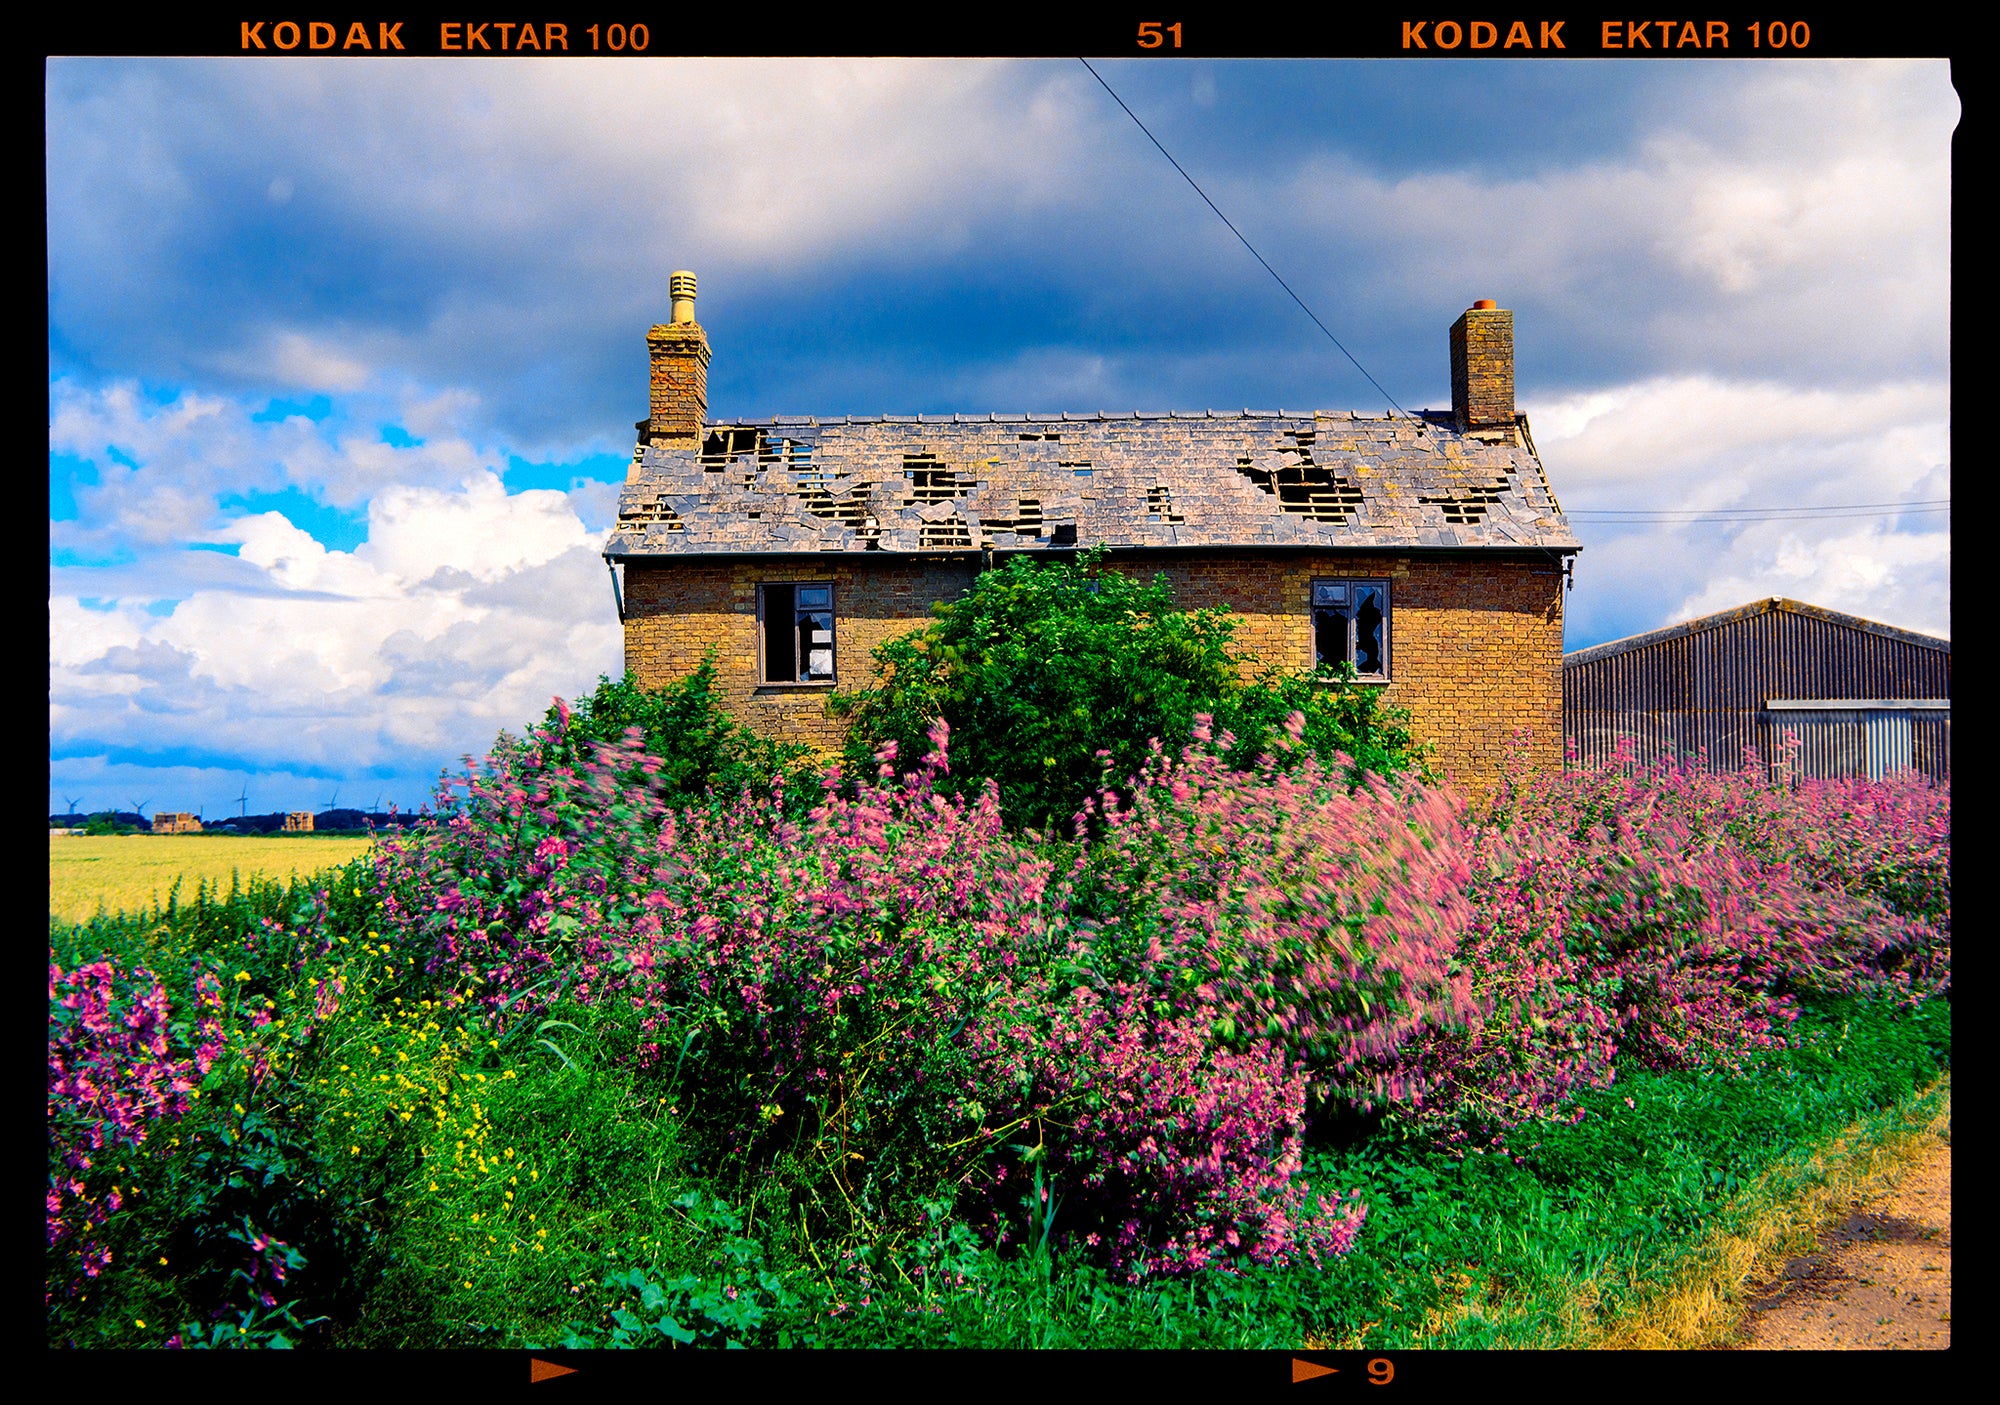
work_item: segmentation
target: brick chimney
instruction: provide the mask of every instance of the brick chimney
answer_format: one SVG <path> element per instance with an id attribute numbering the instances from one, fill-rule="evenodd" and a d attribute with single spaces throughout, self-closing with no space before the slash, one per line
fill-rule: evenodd
<path id="1" fill-rule="evenodd" d="M 1513 329 L 1511 310 L 1499 309 L 1491 299 L 1480 299 L 1450 328 L 1450 347 L 1453 411 L 1459 431 L 1513 429 L 1515 422 Z"/>
<path id="2" fill-rule="evenodd" d="M 706 412 L 706 374 L 711 354 L 705 332 L 693 318 L 696 276 L 687 270 L 670 273 L 671 323 L 652 326 L 647 337 L 651 365 L 649 443 L 655 447 L 673 449 L 699 449 Z"/>

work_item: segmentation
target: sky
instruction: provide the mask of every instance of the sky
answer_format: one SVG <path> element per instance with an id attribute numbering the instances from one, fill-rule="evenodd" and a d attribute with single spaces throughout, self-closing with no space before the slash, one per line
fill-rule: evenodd
<path id="1" fill-rule="evenodd" d="M 668 273 L 693 269 L 711 346 L 710 415 L 1359 409 L 1449 407 L 1448 326 L 1478 297 L 1514 311 L 1518 404 L 1581 543 L 1564 629 L 1571 650 L 1777 595 L 1948 638 L 1950 172 L 1959 105 L 1946 61 L 1093 60 L 1093 67 L 1367 373 L 1325 336 L 1078 60 L 318 60 L 69 58 L 47 64 L 51 808 L 248 811 L 423 803 L 444 773 L 621 668 L 622 639 L 602 550 L 647 394 L 646 328 L 669 317 Z"/>

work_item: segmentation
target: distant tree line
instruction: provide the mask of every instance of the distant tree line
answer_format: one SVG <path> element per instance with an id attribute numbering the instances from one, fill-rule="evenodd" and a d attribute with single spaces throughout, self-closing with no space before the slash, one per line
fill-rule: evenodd
<path id="1" fill-rule="evenodd" d="M 370 812 L 349 808 L 337 808 L 314 813 L 314 833 L 364 833 L 371 830 L 411 828 L 418 822 L 415 813 Z M 151 833 L 152 821 L 137 812 L 101 811 L 88 813 L 50 814 L 50 829 L 80 829 L 89 834 Z M 283 832 L 288 812 L 275 812 L 203 820 L 201 832 L 212 834 L 267 834 Z"/>

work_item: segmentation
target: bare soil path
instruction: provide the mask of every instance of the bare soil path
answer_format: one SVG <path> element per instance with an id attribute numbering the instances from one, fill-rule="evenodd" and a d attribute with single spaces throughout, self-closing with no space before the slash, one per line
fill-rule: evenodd
<path id="1" fill-rule="evenodd" d="M 1823 1233 L 1814 1249 L 1790 1259 L 1772 1278 L 1754 1285 L 1736 1346 L 1751 1350 L 1942 1349 L 1951 1346 L 1951 1170 L 1948 1134 L 1885 1191 L 1867 1201 L 1852 1204 L 1846 1217 Z"/>

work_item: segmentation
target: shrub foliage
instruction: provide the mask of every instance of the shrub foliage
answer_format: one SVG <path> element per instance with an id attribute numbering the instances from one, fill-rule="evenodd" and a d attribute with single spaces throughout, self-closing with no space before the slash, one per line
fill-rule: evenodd
<path id="1" fill-rule="evenodd" d="M 623 741 L 629 729 L 638 727 L 644 752 L 656 763 L 646 774 L 664 802 L 674 805 L 700 804 L 713 794 L 732 799 L 745 789 L 767 791 L 775 778 L 784 777 L 796 784 L 812 775 L 811 748 L 766 738 L 735 722 L 722 707 L 713 650 L 693 672 L 658 689 L 644 689 L 629 670 L 617 681 L 601 675 L 593 692 L 571 704 L 558 700 L 544 719 L 541 752 L 547 764 L 581 765 L 595 745 Z"/>
<path id="2" fill-rule="evenodd" d="M 875 651 L 877 682 L 868 688 L 834 696 L 829 707 L 850 721 L 849 764 L 860 768 L 887 742 L 916 755 L 933 719 L 943 718 L 953 731 L 953 792 L 968 792 L 988 777 L 998 784 L 1002 812 L 1011 822 L 1061 829 L 1106 774 L 1122 781 L 1143 767 L 1154 739 L 1183 746 L 1201 713 L 1242 739 L 1237 754 L 1246 765 L 1280 736 L 1288 715 L 1304 716 L 1303 750 L 1326 761 L 1343 754 L 1362 772 L 1392 772 L 1413 767 L 1420 758 L 1403 711 L 1382 704 L 1379 690 L 1333 674 L 1311 677 L 1270 667 L 1244 682 L 1241 661 L 1230 649 L 1235 620 L 1226 610 L 1178 610 L 1165 575 L 1146 581 L 1112 568 L 1100 547 L 1069 561 L 1039 563 L 1021 556 L 978 576 L 963 598 L 934 608 L 935 619 L 925 628 L 892 638 Z"/>

